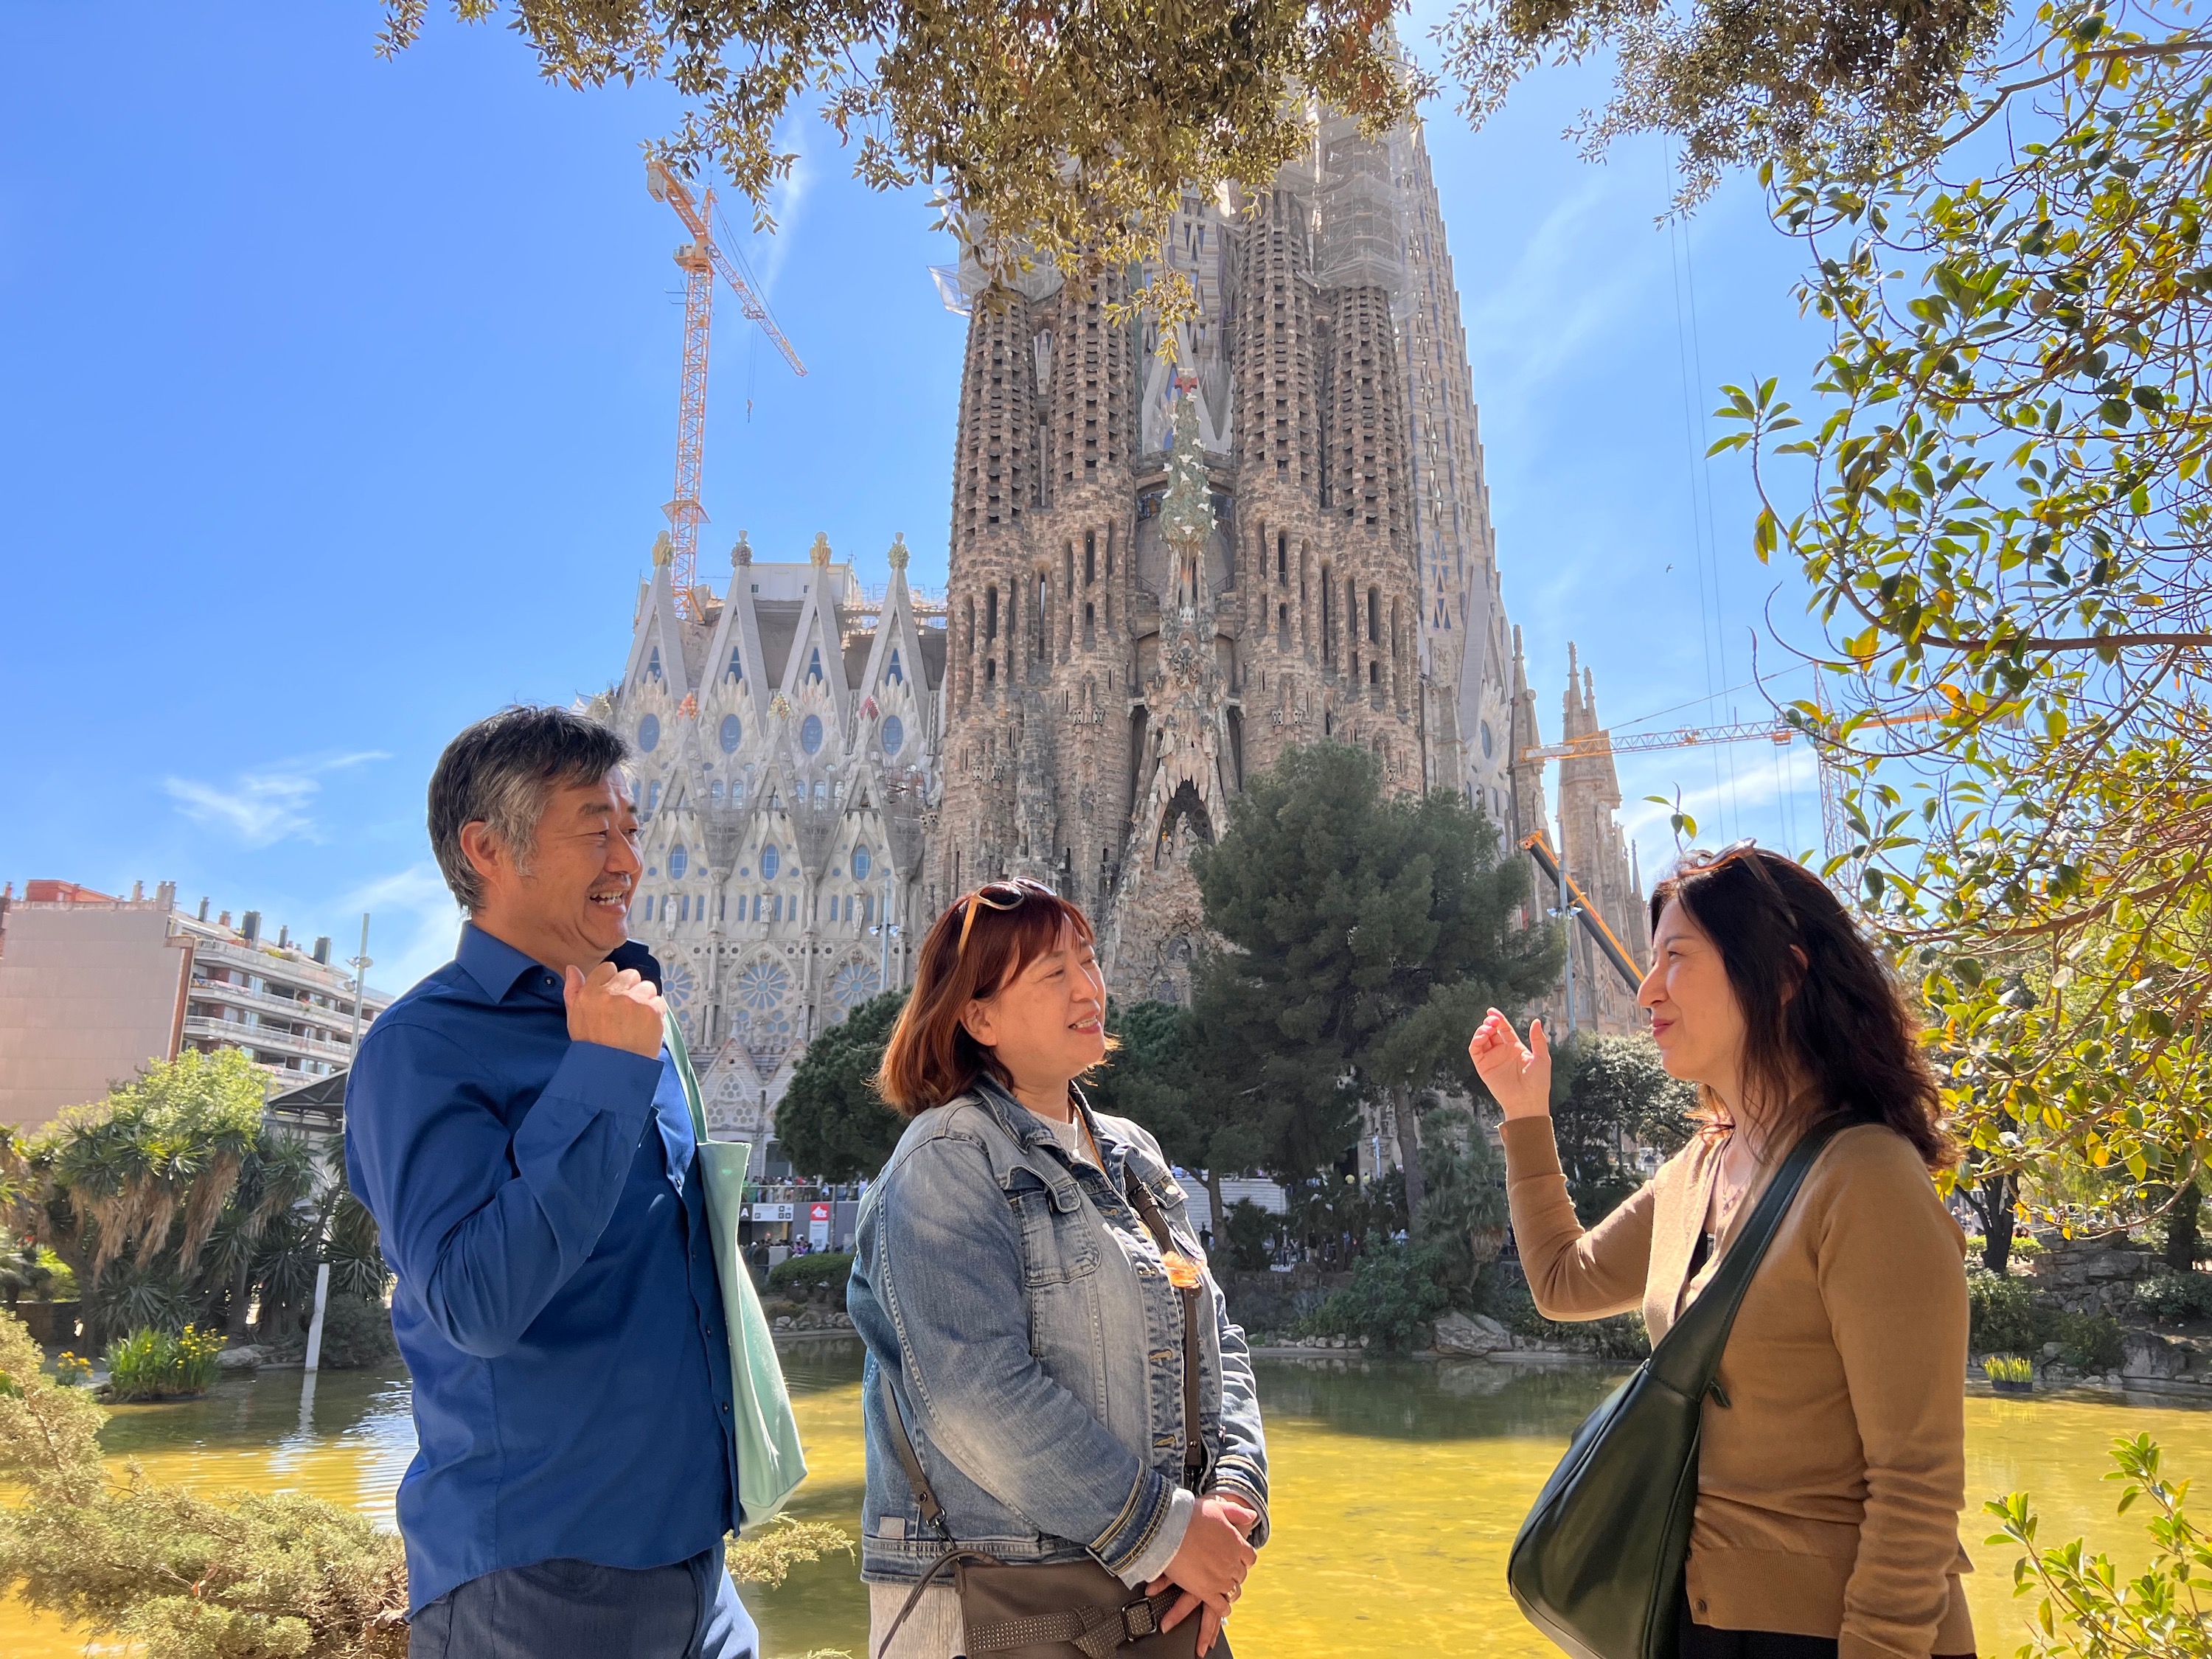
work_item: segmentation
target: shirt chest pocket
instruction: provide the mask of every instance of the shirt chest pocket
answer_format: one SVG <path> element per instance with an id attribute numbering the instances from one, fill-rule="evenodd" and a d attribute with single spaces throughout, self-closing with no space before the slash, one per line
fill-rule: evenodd
<path id="1" fill-rule="evenodd" d="M 1069 1188 L 1056 1193 L 1026 1170 L 1016 1170 L 1007 1195 L 1019 1229 L 1026 1283 L 1032 1286 L 1066 1283 L 1096 1272 L 1099 1259 L 1097 1231 L 1079 1193 Z"/>

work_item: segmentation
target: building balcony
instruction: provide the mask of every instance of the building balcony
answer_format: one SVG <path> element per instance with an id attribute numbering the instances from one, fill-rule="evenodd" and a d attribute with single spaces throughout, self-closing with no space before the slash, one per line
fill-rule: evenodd
<path id="1" fill-rule="evenodd" d="M 331 1060 L 340 1064 L 349 1064 L 352 1054 L 349 1043 L 325 1040 L 264 1026 L 189 1014 L 184 1023 L 185 1038 L 212 1042 L 228 1047 L 248 1048 Z"/>
<path id="2" fill-rule="evenodd" d="M 190 1012 L 202 1012 L 199 1004 L 218 1004 L 324 1025 L 336 1031 L 350 1031 L 353 1015 L 349 1000 L 344 1007 L 319 1007 L 273 993 L 255 991 L 245 986 L 209 981 L 195 972 L 189 994 Z M 363 1030 L 367 1030 L 378 1011 L 372 1002 L 364 1008 Z"/>
<path id="3" fill-rule="evenodd" d="M 327 998 L 350 1015 L 353 1000 L 353 979 L 342 969 L 305 962 L 268 948 L 191 933 L 196 962 L 241 969 L 266 979 L 278 980 Z M 366 992 L 363 1000 L 368 1011 L 380 1011 L 394 1000 L 372 989 Z"/>

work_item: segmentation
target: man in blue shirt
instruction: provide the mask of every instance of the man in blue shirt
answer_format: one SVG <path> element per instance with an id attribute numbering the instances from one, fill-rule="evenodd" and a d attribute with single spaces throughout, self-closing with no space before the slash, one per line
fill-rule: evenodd
<path id="1" fill-rule="evenodd" d="M 418 1449 L 396 1500 L 410 1573 L 410 1659 L 752 1659 L 757 1636 L 723 1566 L 723 1540 L 738 1518 L 729 1356 L 689 1111 L 663 1047 L 658 963 L 625 930 L 640 865 L 635 816 L 620 774 L 626 745 L 605 727 L 560 708 L 514 708 L 468 728 L 446 749 L 429 786 L 429 836 L 446 879 L 469 916 L 453 961 L 411 988 L 364 1038 L 346 1091 L 347 1164 L 394 1273 L 393 1327 L 412 1378 Z"/>

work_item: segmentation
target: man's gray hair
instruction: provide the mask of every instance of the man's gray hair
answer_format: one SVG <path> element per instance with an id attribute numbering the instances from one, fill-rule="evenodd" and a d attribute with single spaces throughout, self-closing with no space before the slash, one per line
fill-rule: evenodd
<path id="1" fill-rule="evenodd" d="M 484 885 L 461 848 L 461 830 L 471 822 L 482 822 L 525 868 L 534 848 L 541 818 L 554 791 L 564 786 L 598 783 L 627 764 L 629 746 L 617 732 L 583 714 L 556 707 L 512 706 L 465 729 L 447 745 L 434 772 L 428 792 L 428 830 L 434 857 L 459 904 L 471 914 L 484 902 Z"/>

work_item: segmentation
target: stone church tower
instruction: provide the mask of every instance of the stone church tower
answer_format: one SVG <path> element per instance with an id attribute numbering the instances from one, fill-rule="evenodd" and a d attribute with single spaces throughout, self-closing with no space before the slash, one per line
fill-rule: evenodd
<path id="1" fill-rule="evenodd" d="M 988 289 L 971 261 L 962 274 L 971 301 L 953 495 L 941 796 L 929 866 L 933 903 L 999 874 L 1032 876 L 1079 900 L 1105 929 L 1109 977 L 1122 996 L 1183 999 L 1200 931 L 1188 851 L 1219 836 L 1228 800 L 1287 747 L 1327 737 L 1370 747 L 1393 789 L 1464 788 L 1497 817 L 1507 779 L 1501 743 L 1474 749 L 1463 675 L 1501 682 L 1496 659 L 1461 642 L 1498 637 L 1495 575 L 1457 307 L 1418 131 L 1368 140 L 1348 121 L 1322 123 L 1311 156 L 1231 210 L 1187 198 L 1161 261 L 1191 280 L 1199 310 L 1169 345 L 1152 319 L 1111 319 L 1132 278 L 1117 271 L 1084 289 L 1045 269 Z M 1408 383 L 1444 362 L 1451 384 Z"/>

